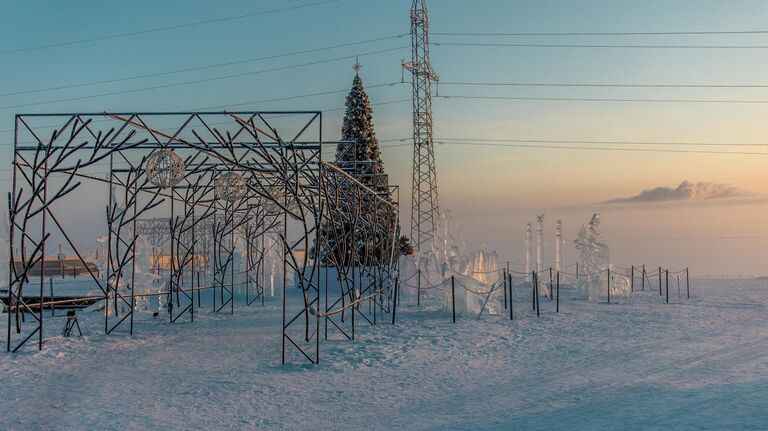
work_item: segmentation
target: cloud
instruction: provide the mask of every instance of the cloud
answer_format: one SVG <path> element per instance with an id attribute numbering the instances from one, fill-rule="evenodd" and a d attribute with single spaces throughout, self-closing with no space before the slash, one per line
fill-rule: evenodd
<path id="1" fill-rule="evenodd" d="M 680 201 L 698 201 L 731 198 L 745 196 L 749 194 L 734 186 L 707 182 L 697 182 L 683 181 L 676 188 L 666 187 L 658 187 L 644 190 L 636 195 L 624 198 L 618 198 L 609 200 L 601 203 L 613 204 L 616 203 L 644 203 L 657 202 Z"/>

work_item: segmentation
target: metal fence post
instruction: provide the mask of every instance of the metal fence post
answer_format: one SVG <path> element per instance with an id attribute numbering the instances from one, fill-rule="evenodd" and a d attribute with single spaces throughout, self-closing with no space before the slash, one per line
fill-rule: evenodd
<path id="1" fill-rule="evenodd" d="M 395 325 L 396 311 L 398 301 L 399 281 L 399 277 L 395 277 L 395 286 L 394 299 L 392 305 L 392 325 Z"/>
<path id="2" fill-rule="evenodd" d="M 514 320 L 513 315 L 514 302 L 513 293 L 512 278 L 511 274 L 508 274 L 509 282 L 508 287 L 509 291 L 510 305 L 509 310 L 510 320 Z"/>
<path id="3" fill-rule="evenodd" d="M 452 315 L 453 323 L 457 322 L 456 321 L 455 299 L 455 280 L 453 274 L 451 277 L 452 301 Z"/>
<path id="4" fill-rule="evenodd" d="M 504 301 L 504 308 L 507 309 L 507 276 L 506 269 L 503 269 L 503 281 Z"/>
<path id="5" fill-rule="evenodd" d="M 660 266 L 658 269 L 658 280 L 659 292 L 659 296 L 662 296 L 662 269 Z"/>
<path id="6" fill-rule="evenodd" d="M 420 300 L 421 282 L 421 271 L 419 268 L 417 271 L 417 306 L 420 306 Z"/>
<path id="7" fill-rule="evenodd" d="M 539 285 L 538 274 L 534 272 L 535 286 L 535 298 L 537 317 L 541 316 L 540 315 L 540 311 L 539 294 L 539 288 L 538 290 Z"/>

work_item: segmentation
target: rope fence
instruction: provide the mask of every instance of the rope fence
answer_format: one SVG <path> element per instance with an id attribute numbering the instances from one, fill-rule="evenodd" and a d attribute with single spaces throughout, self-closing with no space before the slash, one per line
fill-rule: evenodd
<path id="1" fill-rule="evenodd" d="M 635 291 L 635 282 L 638 278 L 642 280 L 642 287 L 645 291 L 645 284 L 654 288 L 658 284 L 659 296 L 665 296 L 665 302 L 669 304 L 669 276 L 673 276 L 677 283 L 678 303 L 682 303 L 682 291 L 684 282 L 686 298 L 690 298 L 689 268 L 674 270 L 657 267 L 652 271 L 648 271 L 645 265 L 624 267 L 616 265 L 594 272 L 580 272 L 578 262 L 562 268 L 576 267 L 576 272 L 564 270 L 558 271 L 551 267 L 536 271 L 526 272 L 504 268 L 487 271 L 470 271 L 465 275 L 472 277 L 471 275 L 501 273 L 500 277 L 490 284 L 488 290 L 475 290 L 460 279 L 453 276 L 436 284 L 421 286 L 422 279 L 429 280 L 419 269 L 407 279 L 408 281 L 418 276 L 419 284 L 403 283 L 404 286 L 418 289 L 417 304 L 421 306 L 421 292 L 444 287 L 450 281 L 453 320 L 455 323 L 455 291 L 456 285 L 465 291 L 484 298 L 478 317 L 479 320 L 487 308 L 491 295 L 500 289 L 504 288 L 504 309 L 509 310 L 509 318 L 513 321 L 516 309 L 521 302 L 518 290 L 518 284 L 531 284 L 531 294 L 529 299 L 522 302 L 529 305 L 540 316 L 540 296 L 547 296 L 555 304 L 555 312 L 559 314 L 560 302 L 560 289 L 564 276 L 573 277 L 577 282 L 582 278 L 607 275 L 604 288 L 605 297 L 609 304 L 616 287 L 611 284 L 616 281 L 616 275 L 630 279 L 629 294 Z M 540 286 L 547 286 L 546 295 L 541 295 Z M 657 280 L 652 285 L 650 280 Z"/>
<path id="2" fill-rule="evenodd" d="M 338 309 L 334 310 L 324 313 L 318 313 L 318 318 L 325 318 L 341 313 L 346 310 L 355 306 L 361 302 L 370 299 L 374 298 L 380 293 L 377 292 L 370 295 L 363 297 L 361 297 Z M 314 314 L 311 309 L 309 313 Z"/>

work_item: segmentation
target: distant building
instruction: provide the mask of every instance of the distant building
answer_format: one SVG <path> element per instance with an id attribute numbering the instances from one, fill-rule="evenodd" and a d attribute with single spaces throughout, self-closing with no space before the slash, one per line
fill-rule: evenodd
<path id="1" fill-rule="evenodd" d="M 94 262 L 86 261 L 85 264 L 76 256 L 68 256 L 61 254 L 54 256 L 45 256 L 43 260 L 36 263 L 28 272 L 28 276 L 40 276 L 44 273 L 45 276 L 73 277 L 81 275 L 88 275 L 89 271 L 98 276 L 99 270 L 97 266 Z M 22 266 L 23 262 L 20 258 L 14 259 L 14 265 L 17 273 L 22 272 Z"/>

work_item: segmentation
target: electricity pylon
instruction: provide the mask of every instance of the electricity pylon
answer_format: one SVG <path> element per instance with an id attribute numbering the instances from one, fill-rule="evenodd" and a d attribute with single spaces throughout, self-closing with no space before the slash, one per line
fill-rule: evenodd
<path id="1" fill-rule="evenodd" d="M 439 78 L 434 71 L 430 62 L 429 27 L 428 13 L 425 0 L 413 0 L 411 14 L 412 57 L 410 62 L 404 62 L 403 67 L 412 73 L 413 136 L 414 143 L 413 154 L 411 225 L 411 239 L 416 250 L 423 253 L 431 250 L 439 218 L 438 193 L 433 141 L 431 86 L 433 81 L 437 82 Z"/>

